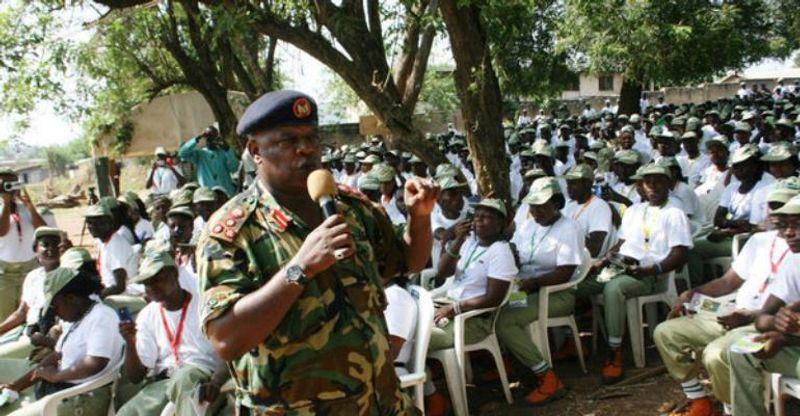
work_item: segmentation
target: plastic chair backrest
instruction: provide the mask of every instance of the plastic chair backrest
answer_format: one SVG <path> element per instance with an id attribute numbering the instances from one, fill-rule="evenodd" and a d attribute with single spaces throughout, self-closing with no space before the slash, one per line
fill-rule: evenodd
<path id="1" fill-rule="evenodd" d="M 125 347 L 122 348 L 122 358 L 111 367 L 105 369 L 95 378 L 91 380 L 77 385 L 46 396 L 42 399 L 44 403 L 42 415 L 47 416 L 56 416 L 58 404 L 65 399 L 87 393 L 104 386 L 113 382 L 119 374 L 124 362 Z M 113 406 L 113 399 L 111 404 Z"/>
<path id="2" fill-rule="evenodd" d="M 412 373 L 424 372 L 430 338 L 432 330 L 435 309 L 430 292 L 420 286 L 412 285 L 407 289 L 416 302 L 418 310 L 417 325 L 412 360 L 408 369 Z"/>

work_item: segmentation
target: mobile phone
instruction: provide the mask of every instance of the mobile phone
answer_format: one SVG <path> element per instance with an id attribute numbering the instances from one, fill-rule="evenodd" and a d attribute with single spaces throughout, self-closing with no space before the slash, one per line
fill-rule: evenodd
<path id="1" fill-rule="evenodd" d="M 121 321 L 125 322 L 126 321 L 133 321 L 133 320 L 132 316 L 128 307 L 123 306 L 123 307 L 118 308 L 117 312 L 120 320 Z"/>

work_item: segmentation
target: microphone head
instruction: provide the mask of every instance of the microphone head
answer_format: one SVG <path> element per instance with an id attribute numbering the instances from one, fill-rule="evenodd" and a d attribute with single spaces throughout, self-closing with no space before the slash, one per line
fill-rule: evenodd
<path id="1" fill-rule="evenodd" d="M 332 174 L 329 170 L 322 168 L 323 169 L 318 169 L 310 173 L 307 179 L 307 185 L 309 194 L 312 200 L 318 203 L 321 197 L 334 197 L 337 193 L 337 186 Z"/>

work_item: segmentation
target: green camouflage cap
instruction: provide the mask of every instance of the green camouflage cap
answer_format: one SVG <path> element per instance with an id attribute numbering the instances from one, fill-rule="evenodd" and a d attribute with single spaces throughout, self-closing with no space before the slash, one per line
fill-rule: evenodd
<path id="1" fill-rule="evenodd" d="M 633 127 L 629 125 L 627 125 L 620 129 L 620 135 L 624 133 L 627 133 L 633 135 L 635 134 L 635 131 Z"/>
<path id="2" fill-rule="evenodd" d="M 395 169 L 390 166 L 386 164 L 378 164 L 373 168 L 373 172 L 371 172 L 376 178 L 380 182 L 391 182 L 395 180 L 396 174 Z"/>
<path id="3" fill-rule="evenodd" d="M 187 182 L 187 183 L 183 185 L 180 189 L 193 191 L 200 187 L 199 183 L 195 182 Z"/>
<path id="4" fill-rule="evenodd" d="M 458 182 L 458 180 L 451 176 L 446 176 L 437 180 L 438 183 L 442 191 L 443 190 L 454 189 L 467 187 L 467 184 Z"/>
<path id="5" fill-rule="evenodd" d="M 778 215 L 800 215 L 800 195 L 798 195 L 793 197 L 785 203 L 785 205 L 779 209 L 771 212 L 771 214 Z"/>
<path id="6" fill-rule="evenodd" d="M 193 191 L 189 189 L 178 189 L 170 192 L 170 198 L 172 203 L 172 207 L 187 206 L 191 205 L 193 200 Z"/>
<path id="7" fill-rule="evenodd" d="M 192 219 L 196 216 L 190 207 L 185 205 L 183 206 L 179 206 L 171 208 L 167 213 L 167 217 L 178 215 L 185 216 Z"/>
<path id="8" fill-rule="evenodd" d="M 795 156 L 797 152 L 793 144 L 785 142 L 780 142 L 774 144 L 770 146 L 766 154 L 760 158 L 761 161 L 768 162 L 779 162 L 787 160 Z"/>
<path id="9" fill-rule="evenodd" d="M 707 149 L 711 144 L 717 144 L 722 146 L 726 149 L 728 149 L 729 143 L 729 142 L 726 136 L 721 135 L 717 135 L 707 140 L 706 145 Z"/>
<path id="10" fill-rule="evenodd" d="M 355 155 L 355 157 L 359 160 L 361 160 L 367 157 L 367 153 L 363 151 L 358 151 Z"/>
<path id="11" fill-rule="evenodd" d="M 345 163 L 356 163 L 357 160 L 354 154 L 348 153 L 344 156 L 343 161 Z"/>
<path id="12" fill-rule="evenodd" d="M 671 125 L 674 126 L 683 126 L 686 124 L 686 120 L 682 117 L 675 117 L 672 121 Z"/>
<path id="13" fill-rule="evenodd" d="M 213 202 L 216 200 L 216 196 L 213 190 L 209 188 L 205 187 L 201 187 L 194 191 L 193 198 L 193 203 L 206 202 Z"/>
<path id="14" fill-rule="evenodd" d="M 778 127 L 783 127 L 789 129 L 794 129 L 794 125 L 793 125 L 792 121 L 787 118 L 782 118 L 775 122 L 775 126 Z"/>
<path id="15" fill-rule="evenodd" d="M 701 127 L 701 122 L 699 118 L 695 117 L 689 117 L 686 122 L 686 130 L 692 130 L 692 131 L 696 130 Z"/>
<path id="16" fill-rule="evenodd" d="M 693 131 L 687 131 L 681 136 L 681 140 L 693 139 L 697 139 L 697 134 Z"/>
<path id="17" fill-rule="evenodd" d="M 507 212 L 505 204 L 502 200 L 493 198 L 485 198 L 479 202 L 472 204 L 475 207 L 481 207 L 488 208 L 494 210 L 498 212 L 505 218 L 507 218 Z"/>
<path id="18" fill-rule="evenodd" d="M 458 176 L 459 171 L 456 167 L 449 163 L 442 163 L 436 167 L 434 177 L 437 179 L 448 176 L 454 177 Z"/>
<path id="19" fill-rule="evenodd" d="M 642 122 L 641 121 L 641 117 L 640 115 L 635 113 L 636 114 L 631 115 L 630 120 L 629 118 L 630 123 L 634 124 Z"/>
<path id="20" fill-rule="evenodd" d="M 758 155 L 759 151 L 758 147 L 753 144 L 747 144 L 735 150 L 733 154 L 730 159 L 730 164 L 732 165 L 743 162 Z"/>
<path id="21" fill-rule="evenodd" d="M 646 166 L 641 166 L 637 168 L 637 170 L 634 175 L 631 175 L 630 179 L 636 181 L 642 180 L 644 178 L 643 177 L 642 173 L 645 167 Z"/>
<path id="22" fill-rule="evenodd" d="M 596 161 L 598 160 L 598 156 L 596 152 L 590 151 L 588 151 L 584 153 L 583 154 L 584 159 L 590 159 Z"/>
<path id="23" fill-rule="evenodd" d="M 663 165 L 656 163 L 651 163 L 644 166 L 636 173 L 643 179 L 646 175 L 662 175 L 672 178 L 671 172 L 668 166 Z"/>
<path id="24" fill-rule="evenodd" d="M 111 212 L 107 205 L 96 203 L 98 204 L 88 206 L 86 211 L 84 215 L 85 218 L 94 217 L 101 217 L 106 216 L 111 217 Z"/>
<path id="25" fill-rule="evenodd" d="M 79 247 L 73 247 L 66 250 L 60 257 L 60 267 L 68 268 L 76 271 L 85 263 L 92 260 L 91 254 L 85 248 Z"/>
<path id="26" fill-rule="evenodd" d="M 669 156 L 671 157 L 662 157 L 657 161 L 655 163 L 661 166 L 670 167 L 680 167 L 680 165 L 675 157 Z"/>
<path id="27" fill-rule="evenodd" d="M 750 133 L 752 129 L 749 123 L 742 121 L 736 123 L 734 129 L 735 132 L 745 132 Z"/>
<path id="28" fill-rule="evenodd" d="M 757 115 L 753 112 L 749 111 L 744 111 L 742 114 L 741 120 L 743 120 L 740 122 L 746 122 L 749 120 L 753 120 L 756 116 Z"/>
<path id="29" fill-rule="evenodd" d="M 379 186 L 380 182 L 378 180 L 375 176 L 371 174 L 366 174 L 360 182 L 359 186 L 360 190 L 365 191 L 375 191 L 379 190 Z"/>
<path id="30" fill-rule="evenodd" d="M 525 172 L 524 177 L 524 178 L 529 179 L 534 179 L 547 176 L 545 171 L 543 169 L 539 168 L 532 168 Z"/>
<path id="31" fill-rule="evenodd" d="M 588 165 L 584 164 L 578 164 L 572 168 L 564 175 L 565 179 L 569 180 L 580 179 L 594 179 L 594 172 L 592 168 Z"/>
<path id="32" fill-rule="evenodd" d="M 557 178 L 552 177 L 544 177 L 535 180 L 532 184 L 528 193 L 523 200 L 523 203 L 530 205 L 542 205 L 551 199 L 554 194 L 562 194 Z"/>
<path id="33" fill-rule="evenodd" d="M 381 160 L 378 156 L 374 155 L 369 155 L 364 158 L 361 163 L 364 164 L 377 164 L 381 162 Z"/>
<path id="34" fill-rule="evenodd" d="M 800 194 L 800 178 L 794 177 L 790 177 L 776 181 L 771 187 L 766 197 L 766 202 L 777 202 L 786 203 L 792 198 Z"/>
<path id="35" fill-rule="evenodd" d="M 167 251 L 155 250 L 147 250 L 142 257 L 139 269 L 139 273 L 132 279 L 132 283 L 142 283 L 155 276 L 165 267 L 176 267 L 176 263 L 172 257 Z"/>
<path id="36" fill-rule="evenodd" d="M 615 153 L 613 160 L 617 162 L 629 165 L 640 164 L 639 155 L 635 150 L 622 150 Z"/>
<path id="37" fill-rule="evenodd" d="M 554 154 L 553 150 L 544 140 L 538 140 L 532 145 L 531 149 L 535 156 L 544 156 L 552 158 Z"/>
<path id="38" fill-rule="evenodd" d="M 60 267 L 47 273 L 44 284 L 44 304 L 42 310 L 44 311 L 48 309 L 54 297 L 70 282 L 78 275 L 78 271 L 70 268 Z"/>
<path id="39" fill-rule="evenodd" d="M 58 228 L 43 226 L 39 226 L 34 232 L 34 241 L 47 236 L 53 236 L 61 238 L 62 236 L 62 231 Z"/>

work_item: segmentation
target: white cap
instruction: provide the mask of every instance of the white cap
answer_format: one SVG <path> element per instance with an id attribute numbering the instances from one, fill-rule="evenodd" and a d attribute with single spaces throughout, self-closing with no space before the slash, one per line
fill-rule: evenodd
<path id="1" fill-rule="evenodd" d="M 167 152 L 163 146 L 160 146 L 156 148 L 154 153 L 156 156 L 161 155 L 167 155 Z"/>

